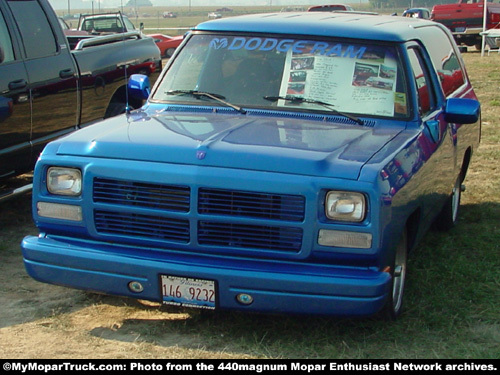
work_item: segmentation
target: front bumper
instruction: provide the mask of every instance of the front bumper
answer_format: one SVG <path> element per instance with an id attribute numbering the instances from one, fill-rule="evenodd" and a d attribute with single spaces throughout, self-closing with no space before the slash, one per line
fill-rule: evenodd
<path id="1" fill-rule="evenodd" d="M 375 314 L 383 307 L 390 289 L 390 274 L 365 268 L 341 267 L 290 261 L 258 260 L 183 253 L 161 249 L 141 248 L 61 237 L 27 236 L 21 244 L 26 269 L 30 276 L 39 281 L 86 290 L 159 302 L 163 300 L 160 283 L 160 275 L 168 275 L 215 280 L 217 291 L 216 308 L 269 313 L 312 314 L 347 316 L 363 316 Z M 254 300 L 250 305 L 241 305 L 236 298 L 239 293 L 250 294 Z M 134 281 L 141 283 L 144 288 L 142 292 L 132 292 L 127 285 Z"/>

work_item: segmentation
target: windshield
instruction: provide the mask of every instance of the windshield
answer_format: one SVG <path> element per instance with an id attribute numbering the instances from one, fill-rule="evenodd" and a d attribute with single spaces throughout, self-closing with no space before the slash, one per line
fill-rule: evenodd
<path id="1" fill-rule="evenodd" d="M 246 108 L 254 107 L 276 109 L 329 112 L 328 105 L 337 111 L 359 115 L 398 117 L 408 117 L 407 96 L 401 66 L 395 48 L 384 45 L 375 45 L 370 42 L 356 43 L 346 40 L 307 40 L 271 37 L 202 35 L 192 36 L 174 61 L 153 95 L 152 100 L 201 104 L 222 105 L 206 95 L 179 95 L 179 93 L 208 93 L 232 104 Z M 306 100 L 291 100 L 299 97 Z"/>

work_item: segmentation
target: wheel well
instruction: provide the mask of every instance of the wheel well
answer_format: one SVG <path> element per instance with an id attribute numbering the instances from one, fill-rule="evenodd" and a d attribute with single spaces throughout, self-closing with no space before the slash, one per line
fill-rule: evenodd
<path id="1" fill-rule="evenodd" d="M 468 148 L 465 153 L 464 156 L 460 173 L 461 181 L 462 182 L 463 182 L 466 176 L 471 158 L 472 152 L 471 148 Z"/>
<path id="2" fill-rule="evenodd" d="M 123 104 L 127 104 L 127 87 L 128 86 L 124 85 L 119 88 L 115 92 L 110 101 L 106 110 L 105 117 L 106 118 L 111 116 L 111 113 L 114 109 L 117 103 Z M 143 105 L 142 101 L 134 98 L 128 97 L 128 103 L 130 107 L 134 109 L 139 108 Z"/>
<path id="3" fill-rule="evenodd" d="M 408 250 L 412 250 L 416 244 L 417 237 L 419 226 L 421 215 L 421 211 L 419 207 L 418 209 L 413 212 L 407 220 L 406 225 L 407 232 Z"/>
<path id="4" fill-rule="evenodd" d="M 415 247 L 419 234 L 421 215 L 421 209 L 417 208 L 408 218 L 406 222 L 406 228 L 408 235 L 408 249 L 411 250 Z M 468 169 L 471 158 L 472 152 L 471 148 L 468 148 L 465 152 L 461 168 L 460 174 L 461 182 L 464 180 Z"/>

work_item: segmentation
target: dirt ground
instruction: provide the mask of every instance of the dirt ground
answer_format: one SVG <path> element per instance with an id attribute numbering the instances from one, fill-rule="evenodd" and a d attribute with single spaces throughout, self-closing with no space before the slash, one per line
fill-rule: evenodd
<path id="1" fill-rule="evenodd" d="M 93 294 L 67 288 L 40 283 L 30 278 L 24 269 L 20 246 L 23 236 L 38 233 L 31 219 L 31 193 L 3 203 L 0 208 L 0 358 L 9 359 L 74 358 L 180 358 L 249 358 L 245 355 L 223 353 L 225 348 L 207 342 L 191 328 L 192 314 L 172 308 L 160 307 L 131 300 Z M 223 339 L 223 332 L 215 335 Z"/>

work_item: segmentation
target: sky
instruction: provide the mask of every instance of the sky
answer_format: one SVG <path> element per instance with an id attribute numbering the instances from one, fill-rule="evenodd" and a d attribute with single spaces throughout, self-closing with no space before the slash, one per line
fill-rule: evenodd
<path id="1" fill-rule="evenodd" d="M 154 6 L 166 6 L 170 5 L 175 6 L 213 6 L 215 7 L 230 6 L 274 5 L 272 6 L 300 5 L 304 6 L 309 5 L 318 5 L 331 3 L 333 1 L 303 0 L 150 0 Z M 71 10 L 72 9 L 79 9 L 92 8 L 92 2 L 94 3 L 94 7 L 98 9 L 98 4 L 102 8 L 112 7 L 116 8 L 127 4 L 129 0 L 49 0 L 53 8 L 59 10 L 63 10 L 68 9 L 68 3 Z M 366 2 L 369 0 L 347 0 L 338 2 L 344 2 L 349 4 L 353 3 Z"/>

